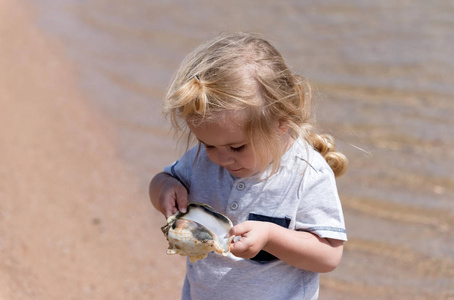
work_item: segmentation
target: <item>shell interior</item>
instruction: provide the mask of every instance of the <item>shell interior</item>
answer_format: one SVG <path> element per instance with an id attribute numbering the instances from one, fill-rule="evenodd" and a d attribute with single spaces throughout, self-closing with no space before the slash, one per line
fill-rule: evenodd
<path id="1" fill-rule="evenodd" d="M 223 255 L 228 255 L 231 241 L 234 237 L 229 237 L 228 234 L 233 225 L 231 221 L 225 216 L 217 212 L 208 205 L 201 203 L 190 203 L 187 208 L 187 212 L 183 213 L 179 212 L 167 219 L 167 224 L 161 228 L 169 243 L 168 254 L 177 254 L 189 256 L 190 261 L 194 262 L 207 256 L 208 252 L 214 251 Z"/>
<path id="2" fill-rule="evenodd" d="M 229 219 L 223 215 L 216 212 L 210 207 L 203 205 L 191 203 L 188 207 L 188 212 L 180 217 L 189 220 L 196 222 L 206 228 L 214 234 L 217 238 L 219 243 L 223 249 L 225 253 L 229 253 L 230 242 L 231 238 L 227 235 L 233 225 Z"/>

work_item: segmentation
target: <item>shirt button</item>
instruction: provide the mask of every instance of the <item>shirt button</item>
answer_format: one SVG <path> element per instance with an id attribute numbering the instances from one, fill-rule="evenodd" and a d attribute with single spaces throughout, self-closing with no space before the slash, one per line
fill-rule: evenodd
<path id="1" fill-rule="evenodd" d="M 239 182 L 237 185 L 237 189 L 241 191 L 242 190 L 246 187 L 245 183 L 243 182 Z"/>
<path id="2" fill-rule="evenodd" d="M 233 210 L 237 210 L 239 208 L 239 204 L 237 202 L 233 202 L 230 206 L 231 209 Z"/>

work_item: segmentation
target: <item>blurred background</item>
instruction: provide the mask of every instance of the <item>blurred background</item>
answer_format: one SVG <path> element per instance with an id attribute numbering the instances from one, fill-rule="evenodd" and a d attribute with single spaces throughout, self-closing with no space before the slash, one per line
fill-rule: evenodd
<path id="1" fill-rule="evenodd" d="M 252 1 L 59 0 L 0 0 L 0 42 L 2 123 L 0 205 L 0 299 L 179 299 L 184 273 L 184 258 L 165 255 L 167 244 L 159 228 L 165 223 L 164 217 L 152 209 L 147 193 L 150 178 L 182 154 L 174 142 L 169 123 L 161 115 L 161 104 L 166 88 L 184 56 L 204 40 L 224 31 L 250 31 L 260 33 L 278 48 L 293 71 L 307 77 L 313 86 L 318 131 L 335 135 L 338 147 L 350 159 L 350 170 L 337 180 L 349 237 L 341 264 L 334 272 L 322 275 L 320 299 L 454 299 L 454 67 L 454 1 L 390 0 Z"/>

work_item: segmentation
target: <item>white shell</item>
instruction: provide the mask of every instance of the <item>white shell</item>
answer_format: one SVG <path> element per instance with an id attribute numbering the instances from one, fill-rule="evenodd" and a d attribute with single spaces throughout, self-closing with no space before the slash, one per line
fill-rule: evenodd
<path id="1" fill-rule="evenodd" d="M 209 252 L 214 251 L 225 256 L 228 255 L 231 241 L 234 237 L 229 237 L 228 233 L 233 226 L 231 221 L 225 216 L 215 211 L 208 205 L 200 203 L 190 203 L 187 208 L 187 212 L 183 213 L 179 212 L 167 219 L 167 224 L 161 228 L 169 243 L 167 254 L 179 254 L 185 256 L 189 256 L 189 260 L 193 262 L 206 257 Z"/>

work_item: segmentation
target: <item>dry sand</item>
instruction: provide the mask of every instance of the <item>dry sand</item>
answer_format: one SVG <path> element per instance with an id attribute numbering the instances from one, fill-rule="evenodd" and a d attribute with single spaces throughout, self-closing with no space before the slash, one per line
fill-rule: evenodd
<path id="1" fill-rule="evenodd" d="M 79 89 L 75 69 L 65 57 L 60 45 L 35 27 L 36 15 L 20 2 L 0 0 L 0 250 L 0 299 L 178 299 L 180 294 L 184 260 L 179 257 L 168 257 L 164 254 L 166 243 L 159 229 L 164 220 L 150 205 L 146 191 L 139 191 L 137 181 L 118 158 L 115 149 L 115 135 L 109 124 L 90 106 Z M 160 275 L 165 268 L 168 279 L 163 280 Z"/>

